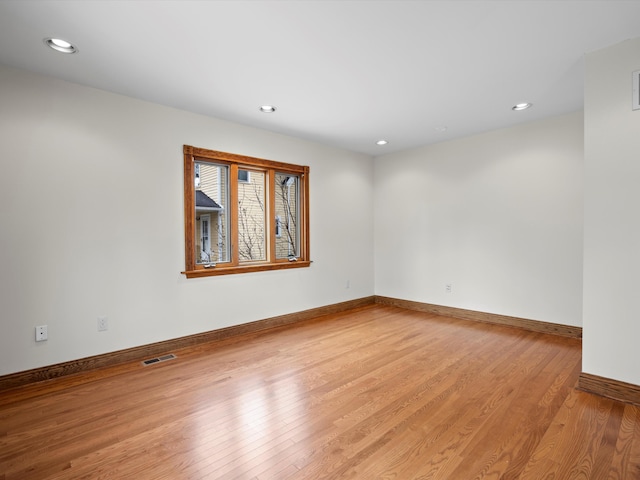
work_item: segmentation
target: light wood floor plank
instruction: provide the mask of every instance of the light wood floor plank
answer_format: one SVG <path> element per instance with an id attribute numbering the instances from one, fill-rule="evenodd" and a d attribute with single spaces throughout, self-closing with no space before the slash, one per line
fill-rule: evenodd
<path id="1" fill-rule="evenodd" d="M 147 367 L 135 362 L 0 393 L 0 480 L 153 479 L 240 479 L 244 480 L 327 479 L 504 479 L 640 479 L 640 408 L 574 390 L 581 366 L 581 341 L 496 325 L 483 324 L 388 306 L 372 305 L 306 322 L 178 350 L 177 359 Z"/>

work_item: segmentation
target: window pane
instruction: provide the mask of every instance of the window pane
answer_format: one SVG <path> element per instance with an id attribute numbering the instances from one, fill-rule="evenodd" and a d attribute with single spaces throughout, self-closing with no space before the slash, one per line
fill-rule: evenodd
<path id="1" fill-rule="evenodd" d="M 196 163 L 195 170 L 197 177 L 194 182 L 195 186 L 195 211 L 196 223 L 195 227 L 196 239 L 196 264 L 204 264 L 228 262 L 230 257 L 230 243 L 228 239 L 229 227 L 228 190 L 229 167 L 228 166 L 205 163 Z"/>
<path id="2" fill-rule="evenodd" d="M 249 183 L 250 181 L 250 172 L 246 170 L 243 170 L 239 169 L 238 172 L 238 180 L 243 183 Z"/>
<path id="3" fill-rule="evenodd" d="M 266 176 L 264 172 L 252 170 L 247 177 L 248 181 L 238 179 L 238 248 L 239 262 L 263 261 L 267 260 L 266 249 L 266 228 L 265 205 L 265 182 Z"/>
<path id="4" fill-rule="evenodd" d="M 277 173 L 275 176 L 275 198 L 276 244 L 276 259 L 283 259 L 299 256 L 299 229 L 298 231 L 299 219 L 298 215 L 299 209 L 299 190 L 300 180 L 298 176 L 289 174 Z"/>

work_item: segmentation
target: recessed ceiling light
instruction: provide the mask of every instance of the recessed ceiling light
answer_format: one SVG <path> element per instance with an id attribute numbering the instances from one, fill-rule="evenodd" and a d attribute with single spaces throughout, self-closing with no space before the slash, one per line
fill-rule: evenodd
<path id="1" fill-rule="evenodd" d="M 376 143 L 377 145 L 382 146 L 388 144 L 388 141 L 383 139 L 376 141 Z"/>
<path id="2" fill-rule="evenodd" d="M 518 103 L 512 107 L 512 110 L 516 111 L 520 111 L 525 110 L 531 107 L 533 105 L 530 103 Z"/>
<path id="3" fill-rule="evenodd" d="M 264 113 L 272 113 L 276 111 L 276 107 L 275 107 L 271 105 L 263 105 L 260 107 L 260 111 Z"/>
<path id="4" fill-rule="evenodd" d="M 46 38 L 44 41 L 45 44 L 51 48 L 59 52 L 72 54 L 77 52 L 78 50 L 74 45 L 64 40 L 56 38 Z"/>

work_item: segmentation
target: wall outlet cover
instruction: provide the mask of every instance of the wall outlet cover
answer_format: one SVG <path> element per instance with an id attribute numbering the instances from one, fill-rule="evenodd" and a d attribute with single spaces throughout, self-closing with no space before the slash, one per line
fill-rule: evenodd
<path id="1" fill-rule="evenodd" d="M 35 329 L 35 341 L 38 342 L 44 341 L 48 340 L 48 327 L 47 325 L 43 325 L 41 326 L 36 326 Z"/>
<path id="2" fill-rule="evenodd" d="M 108 317 L 104 316 L 99 316 L 97 320 L 97 330 L 100 331 L 107 331 L 108 329 Z"/>

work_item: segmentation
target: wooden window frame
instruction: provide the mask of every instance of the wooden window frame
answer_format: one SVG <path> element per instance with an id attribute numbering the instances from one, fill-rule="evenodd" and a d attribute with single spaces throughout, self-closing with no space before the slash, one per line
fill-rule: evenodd
<path id="1" fill-rule="evenodd" d="M 188 278 L 192 278 L 294 268 L 309 267 L 311 263 L 309 243 L 309 167 L 200 148 L 184 145 L 183 149 L 184 159 L 185 259 L 185 269 L 182 273 Z M 195 189 L 194 178 L 195 164 L 200 161 L 225 165 L 229 167 L 230 190 L 229 199 L 230 218 L 229 223 L 230 261 L 210 266 L 197 263 L 195 253 L 196 238 Z M 238 189 L 237 185 L 238 169 L 256 169 L 264 172 L 266 176 L 266 208 L 267 260 L 241 263 L 238 254 Z M 276 259 L 275 224 L 275 173 L 291 174 L 300 177 L 299 194 L 299 226 L 298 230 L 300 247 L 299 255 L 294 259 Z"/>

